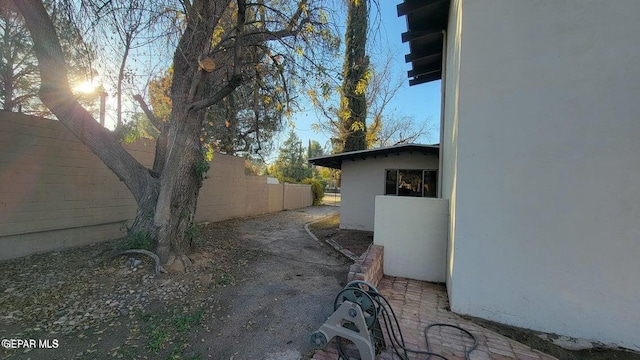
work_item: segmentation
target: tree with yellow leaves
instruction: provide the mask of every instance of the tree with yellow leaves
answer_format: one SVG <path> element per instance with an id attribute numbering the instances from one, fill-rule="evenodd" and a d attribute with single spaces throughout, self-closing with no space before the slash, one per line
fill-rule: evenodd
<path id="1" fill-rule="evenodd" d="M 371 77 L 371 72 L 369 68 L 369 58 L 366 53 L 366 48 L 368 25 L 368 5 L 366 0 L 349 0 L 347 7 L 347 26 L 345 36 L 345 53 L 343 69 L 343 83 L 341 90 L 340 108 L 338 114 L 340 125 L 340 136 L 334 144 L 334 151 L 339 152 L 344 152 L 367 149 L 366 129 L 367 107 L 366 92 L 368 83 Z"/>

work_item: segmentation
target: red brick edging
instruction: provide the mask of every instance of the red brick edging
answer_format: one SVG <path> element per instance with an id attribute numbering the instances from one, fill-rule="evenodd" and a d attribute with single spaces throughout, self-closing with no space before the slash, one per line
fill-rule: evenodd
<path id="1" fill-rule="evenodd" d="M 347 278 L 348 282 L 355 280 L 361 280 L 366 281 L 377 287 L 383 276 L 383 261 L 384 247 L 379 245 L 374 245 L 372 244 L 355 262 L 350 268 Z"/>

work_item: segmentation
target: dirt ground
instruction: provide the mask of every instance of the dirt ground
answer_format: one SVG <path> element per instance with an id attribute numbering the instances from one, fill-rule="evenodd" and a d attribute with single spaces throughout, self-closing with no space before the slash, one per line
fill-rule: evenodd
<path id="1" fill-rule="evenodd" d="M 324 241 L 331 239 L 337 243 L 342 247 L 350 251 L 357 256 L 358 256 L 365 252 L 372 243 L 373 241 L 373 232 L 367 231 L 347 230 L 339 229 L 339 223 L 340 221 L 339 214 L 335 214 L 321 221 L 309 225 L 309 229 L 316 235 L 319 240 Z"/>
<path id="2" fill-rule="evenodd" d="M 323 206 L 209 224 L 199 229 L 193 258 L 195 266 L 186 273 L 154 276 L 150 259 L 139 256 L 110 257 L 107 252 L 117 246 L 117 241 L 0 262 L 0 339 L 35 339 L 39 348 L 0 349 L 0 359 L 214 359 L 235 360 L 248 359 L 287 360 L 308 359 L 312 353 L 308 338 L 333 311 L 334 296 L 344 286 L 349 262 L 345 257 L 311 239 L 303 229 L 303 224 L 326 217 L 323 221 L 310 225 L 311 229 L 320 240 L 332 239 L 358 256 L 372 243 L 372 232 L 338 230 L 339 218 L 334 207 Z M 640 360 L 640 355 L 624 351 L 599 349 L 579 351 L 568 351 L 541 339 L 538 333 L 475 319 L 479 324 L 563 360 Z"/>
<path id="3" fill-rule="evenodd" d="M 36 255 L 0 263 L 0 339 L 33 339 L 38 342 L 36 348 L 0 349 L 0 358 L 11 359 L 253 359 L 277 360 L 309 358 L 312 351 L 308 337 L 332 313 L 335 294 L 344 286 L 349 262 L 330 248 L 316 242 L 305 232 L 303 225 L 335 212 L 336 208 L 323 206 L 248 218 L 212 223 L 200 228 L 193 256 L 194 266 L 185 273 L 157 276 L 153 275 L 153 262 L 142 256 L 110 257 L 107 252 L 117 246 L 117 241 L 52 253 Z"/>

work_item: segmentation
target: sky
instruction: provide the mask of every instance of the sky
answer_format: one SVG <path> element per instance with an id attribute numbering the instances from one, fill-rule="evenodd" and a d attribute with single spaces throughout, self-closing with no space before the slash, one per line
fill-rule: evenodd
<path id="1" fill-rule="evenodd" d="M 388 54 L 393 54 L 392 65 L 397 78 L 402 79 L 402 86 L 386 109 L 393 112 L 399 116 L 407 116 L 413 118 L 417 122 L 428 122 L 428 128 L 431 130 L 429 136 L 420 137 L 417 142 L 430 144 L 439 142 L 440 96 L 440 80 L 410 87 L 407 72 L 412 67 L 404 61 L 404 56 L 409 53 L 408 43 L 402 43 L 401 34 L 406 31 L 406 18 L 397 16 L 396 6 L 402 0 L 380 0 L 372 2 L 376 4 L 370 10 L 370 16 L 369 25 L 377 30 L 368 33 L 368 51 L 372 62 L 383 61 Z M 305 147 L 310 140 L 316 140 L 329 151 L 329 137 L 325 133 L 313 131 L 312 125 L 321 121 L 310 103 L 303 94 L 298 101 L 301 108 L 289 120 Z M 288 136 L 289 129 L 284 129 L 274 140 L 274 152 L 263 157 L 269 164 L 277 157 L 277 150 Z M 115 98 L 111 95 L 107 100 L 107 127 L 111 128 L 115 127 L 115 117 L 111 110 L 115 108 Z M 346 27 L 344 10 L 338 10 L 336 17 L 344 17 L 332 20 L 343 25 L 339 28 L 343 33 Z M 152 56 L 149 51 L 146 56 Z"/>
<path id="2" fill-rule="evenodd" d="M 389 109 L 396 109 L 398 115 L 406 115 L 412 117 L 417 121 L 428 121 L 432 130 L 430 136 L 420 138 L 417 142 L 426 143 L 439 143 L 439 131 L 441 99 L 440 90 L 440 80 L 410 87 L 406 72 L 411 69 L 410 64 L 405 63 L 404 56 L 409 53 L 408 43 L 402 43 L 401 34 L 406 31 L 406 18 L 397 16 L 396 6 L 401 0 L 379 0 L 380 14 L 373 14 L 370 23 L 378 21 L 380 25 L 378 33 L 369 37 L 369 44 L 371 48 L 370 55 L 373 61 L 390 51 L 393 55 L 393 65 L 399 75 L 404 79 L 402 87 L 389 105 Z M 309 140 L 318 140 L 322 146 L 328 145 L 329 138 L 324 134 L 312 131 L 312 124 L 317 123 L 319 119 L 314 110 L 310 106 L 295 114 L 291 119 L 295 126 L 295 130 L 305 147 Z M 276 141 L 276 149 L 286 138 L 289 131 L 283 131 Z M 266 159 L 274 158 L 278 154 L 273 154 Z"/>

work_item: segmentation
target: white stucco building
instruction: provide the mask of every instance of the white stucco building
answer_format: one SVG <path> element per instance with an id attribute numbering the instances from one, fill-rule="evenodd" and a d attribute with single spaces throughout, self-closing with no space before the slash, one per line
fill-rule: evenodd
<path id="1" fill-rule="evenodd" d="M 318 157 L 309 160 L 312 164 L 341 170 L 341 194 L 340 229 L 374 231 L 374 244 L 385 246 L 383 267 L 386 275 L 403 277 L 434 282 L 446 282 L 446 248 L 448 229 L 449 209 L 448 200 L 440 199 L 439 172 L 439 145 L 403 144 L 393 146 Z"/>
<path id="2" fill-rule="evenodd" d="M 402 144 L 394 146 L 351 152 L 314 158 L 308 161 L 312 164 L 341 170 L 341 195 L 340 228 L 369 231 L 374 231 L 374 217 L 375 199 L 377 195 L 394 195 L 420 197 L 437 197 L 438 161 L 438 145 Z"/>
<path id="3" fill-rule="evenodd" d="M 410 43 L 411 52 L 406 59 L 413 64 L 409 75 L 411 85 L 442 79 L 443 106 L 441 127 L 440 170 L 441 197 L 448 201 L 449 212 L 447 242 L 446 283 L 452 311 L 526 328 L 604 342 L 640 351 L 640 141 L 640 0 L 420 0 L 407 0 L 398 6 L 399 15 L 406 15 L 409 29 L 402 37 Z"/>

